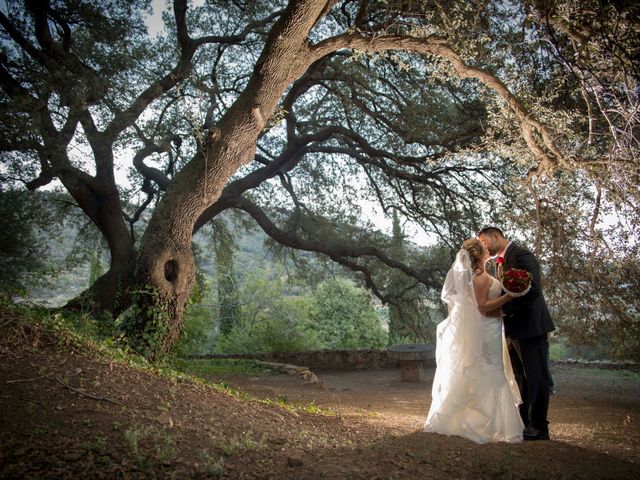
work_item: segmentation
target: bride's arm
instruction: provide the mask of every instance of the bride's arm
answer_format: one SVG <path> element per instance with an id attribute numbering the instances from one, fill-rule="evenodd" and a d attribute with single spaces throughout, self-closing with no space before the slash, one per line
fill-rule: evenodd
<path id="1" fill-rule="evenodd" d="M 488 274 L 485 273 L 474 277 L 473 282 L 478 310 L 484 315 L 500 308 L 512 298 L 510 296 L 505 294 L 495 299 L 490 300 L 488 299 L 490 287 L 492 282 Z"/>

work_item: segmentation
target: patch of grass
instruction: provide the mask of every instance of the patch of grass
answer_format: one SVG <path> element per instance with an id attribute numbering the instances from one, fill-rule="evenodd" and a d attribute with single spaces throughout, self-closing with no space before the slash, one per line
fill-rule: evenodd
<path id="1" fill-rule="evenodd" d="M 277 406 L 291 412 L 304 412 L 316 415 L 327 416 L 336 416 L 337 414 L 335 411 L 329 408 L 320 407 L 313 401 L 307 404 L 293 402 L 289 402 L 285 396 L 278 396 L 276 400 L 267 398 L 263 399 L 254 399 L 254 400 L 266 405 L 273 406 Z"/>
<path id="2" fill-rule="evenodd" d="M 32 432 L 36 435 L 44 435 L 49 433 L 47 426 L 37 426 L 33 428 Z"/>
<path id="3" fill-rule="evenodd" d="M 279 407 L 291 412 L 303 412 L 325 416 L 334 416 L 338 415 L 335 411 L 329 408 L 320 407 L 313 401 L 307 404 L 294 402 L 290 402 L 285 395 L 279 395 L 275 400 L 270 398 L 261 398 L 255 397 L 245 392 L 239 391 L 223 381 L 216 383 L 208 383 L 208 385 L 213 387 L 218 391 L 228 394 L 247 401 L 254 401 L 266 405 Z"/>
<path id="4" fill-rule="evenodd" d="M 205 450 L 201 450 L 197 453 L 202 463 L 205 473 L 209 476 L 213 478 L 217 478 L 223 476 L 225 472 L 224 461 L 223 457 L 215 457 Z"/>
<path id="5" fill-rule="evenodd" d="M 176 441 L 175 436 L 169 435 L 165 432 L 161 432 L 160 435 L 155 436 L 155 452 L 157 460 L 161 463 L 168 463 L 172 461 L 176 458 L 178 454 L 178 450 L 176 446 Z"/>
<path id="6" fill-rule="evenodd" d="M 242 451 L 255 450 L 263 448 L 266 446 L 266 436 L 257 437 L 250 431 L 242 432 L 241 435 L 225 439 L 216 443 L 216 446 L 224 456 L 229 456 L 238 451 Z"/>
<path id="7" fill-rule="evenodd" d="M 628 370 L 620 370 L 619 372 L 621 377 L 624 377 L 629 379 L 635 382 L 636 383 L 640 383 L 640 373 Z"/>
<path id="8" fill-rule="evenodd" d="M 106 451 L 107 441 L 105 437 L 98 437 L 93 441 L 88 441 L 82 442 L 80 446 L 83 451 L 88 454 L 89 453 L 101 454 L 102 452 Z"/>
<path id="9" fill-rule="evenodd" d="M 590 376 L 588 377 L 618 379 L 640 384 L 640 373 L 629 370 L 621 369 L 599 368 L 582 367 L 581 373 Z"/>
<path id="10" fill-rule="evenodd" d="M 164 429 L 158 429 L 152 426 L 146 426 L 134 424 L 124 432 L 124 439 L 136 466 L 142 470 L 149 470 L 160 464 L 165 464 L 174 460 L 178 454 L 178 450 L 176 446 L 176 439 Z"/>
<path id="11" fill-rule="evenodd" d="M 148 434 L 148 428 L 137 425 L 133 425 L 124 432 L 124 436 L 125 442 L 130 451 L 136 465 L 140 465 L 144 463 L 145 458 L 141 451 L 140 443 Z"/>
<path id="12" fill-rule="evenodd" d="M 335 414 L 332 410 L 323 408 L 318 406 L 314 401 L 313 401 L 308 404 L 304 406 L 301 407 L 301 411 L 302 410 L 309 413 L 316 414 L 328 414 L 330 411 L 333 416 Z"/>
<path id="13" fill-rule="evenodd" d="M 245 400 L 253 400 L 255 398 L 245 392 L 240 391 L 236 389 L 227 383 L 223 381 L 215 383 L 211 383 L 204 380 L 200 379 L 203 383 L 208 385 L 214 388 L 219 392 L 223 393 Z"/>
<path id="14" fill-rule="evenodd" d="M 34 403 L 30 401 L 28 401 L 25 408 L 26 411 L 29 416 L 35 416 L 40 409 L 39 406 Z"/>
<path id="15" fill-rule="evenodd" d="M 185 359 L 181 361 L 184 372 L 203 377 L 225 374 L 233 374 L 249 376 L 258 376 L 276 373 L 273 367 L 269 367 L 254 360 L 234 359 Z"/>
<path id="16" fill-rule="evenodd" d="M 311 431 L 301 428 L 296 431 L 291 441 L 291 445 L 298 443 L 304 445 L 305 448 L 316 449 L 314 448 L 347 447 L 353 446 L 349 440 L 338 440 L 327 434 L 321 431 L 315 430 L 316 431 Z"/>
<path id="17" fill-rule="evenodd" d="M 568 352 L 563 342 L 559 342 L 550 342 L 549 349 L 549 356 L 552 361 L 563 360 L 568 357 Z"/>

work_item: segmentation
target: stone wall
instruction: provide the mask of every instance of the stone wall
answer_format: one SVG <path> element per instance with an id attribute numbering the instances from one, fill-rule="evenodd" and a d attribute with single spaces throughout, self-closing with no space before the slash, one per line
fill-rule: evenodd
<path id="1" fill-rule="evenodd" d="M 283 352 L 236 354 L 217 354 L 196 356 L 191 358 L 221 358 L 252 359 L 264 361 L 283 363 L 307 367 L 313 370 L 347 370 L 373 368 L 388 368 L 397 366 L 397 360 L 389 358 L 386 350 L 363 349 L 361 350 L 326 350 L 302 352 Z"/>

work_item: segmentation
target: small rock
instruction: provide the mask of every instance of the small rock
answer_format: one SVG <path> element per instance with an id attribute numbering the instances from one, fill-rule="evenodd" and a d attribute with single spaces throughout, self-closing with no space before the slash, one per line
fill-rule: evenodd
<path id="1" fill-rule="evenodd" d="M 303 464 L 303 462 L 301 458 L 297 457 L 291 457 L 291 456 L 287 458 L 287 462 L 288 466 L 293 467 L 301 467 Z"/>
<path id="2" fill-rule="evenodd" d="M 79 453 L 68 453 L 62 456 L 63 459 L 68 462 L 75 462 L 81 459 L 81 454 Z"/>

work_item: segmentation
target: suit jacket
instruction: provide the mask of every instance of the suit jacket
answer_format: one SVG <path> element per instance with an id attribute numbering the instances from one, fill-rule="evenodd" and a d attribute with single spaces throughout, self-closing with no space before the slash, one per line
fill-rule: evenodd
<path id="1" fill-rule="evenodd" d="M 534 255 L 527 249 L 511 242 L 504 256 L 504 271 L 513 268 L 526 270 L 532 274 L 532 283 L 530 291 L 524 296 L 514 298 L 502 307 L 505 314 L 504 321 L 506 336 L 515 339 L 529 338 L 543 335 L 556 329 L 555 328 L 542 292 L 540 264 Z"/>

